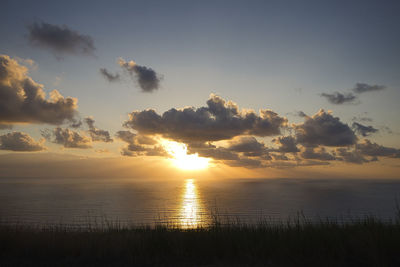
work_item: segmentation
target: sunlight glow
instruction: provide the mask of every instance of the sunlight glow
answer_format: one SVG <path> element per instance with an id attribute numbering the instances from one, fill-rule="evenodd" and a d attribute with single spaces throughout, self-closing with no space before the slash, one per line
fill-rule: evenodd
<path id="1" fill-rule="evenodd" d="M 197 153 L 193 154 L 187 154 L 187 145 L 182 143 L 177 142 L 163 139 L 161 143 L 168 154 L 172 155 L 172 161 L 175 166 L 180 169 L 185 170 L 199 170 L 207 168 L 209 165 L 210 159 L 202 157 L 199 157 Z"/>

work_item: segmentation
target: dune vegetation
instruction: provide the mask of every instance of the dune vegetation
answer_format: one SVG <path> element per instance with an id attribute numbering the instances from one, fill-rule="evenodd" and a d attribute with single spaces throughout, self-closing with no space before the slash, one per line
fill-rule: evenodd
<path id="1" fill-rule="evenodd" d="M 400 266 L 400 220 L 382 221 L 372 216 L 345 222 L 334 220 L 322 220 L 312 223 L 300 215 L 297 219 L 281 223 L 272 223 L 262 219 L 258 223 L 248 224 L 233 220 L 223 223 L 216 217 L 212 224 L 206 227 L 201 227 L 185 229 L 179 226 L 156 224 L 151 226 L 123 225 L 117 222 L 106 222 L 94 225 L 90 223 L 84 226 L 71 228 L 65 225 L 38 226 L 34 227 L 20 224 L 11 225 L 3 223 L 0 227 L 0 266 L 7 266 Z"/>

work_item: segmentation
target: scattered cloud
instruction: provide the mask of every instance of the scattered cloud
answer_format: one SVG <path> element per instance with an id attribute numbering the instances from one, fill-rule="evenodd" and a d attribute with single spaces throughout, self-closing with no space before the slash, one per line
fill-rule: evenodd
<path id="1" fill-rule="evenodd" d="M 321 160 L 325 161 L 336 160 L 336 157 L 328 152 L 326 150 L 324 147 L 315 147 L 317 148 L 311 147 L 305 147 L 305 150 L 299 155 L 305 159 L 310 159 Z"/>
<path id="2" fill-rule="evenodd" d="M 60 26 L 47 23 L 43 22 L 34 22 L 27 27 L 29 32 L 29 40 L 32 45 L 52 50 L 56 55 L 70 54 L 85 55 L 94 55 L 95 47 L 93 39 L 89 35 L 85 35 L 78 32 L 70 29 L 65 25 Z"/>
<path id="3" fill-rule="evenodd" d="M 351 150 L 347 148 L 337 148 L 336 151 L 339 157 L 338 159 L 350 163 L 361 164 L 369 162 L 367 159 L 366 160 L 361 152 L 357 150 Z"/>
<path id="4" fill-rule="evenodd" d="M 386 89 L 386 86 L 380 85 L 371 85 L 364 83 L 356 83 L 356 84 L 352 90 L 356 93 L 360 94 L 363 93 L 373 91 L 380 91 Z"/>
<path id="5" fill-rule="evenodd" d="M 109 132 L 108 131 L 99 129 L 94 126 L 95 120 L 92 118 L 94 117 L 86 117 L 84 120 L 86 124 L 87 124 L 89 128 L 88 132 L 92 139 L 92 141 L 112 142 L 113 142 L 113 140 L 110 136 Z"/>
<path id="6" fill-rule="evenodd" d="M 240 137 L 236 137 L 230 141 L 229 140 L 229 145 L 228 149 L 231 151 L 237 152 L 241 152 L 246 156 L 254 157 L 255 156 L 260 156 L 268 153 L 267 148 L 264 144 L 265 143 L 258 142 L 256 138 L 252 136 L 238 136 Z"/>
<path id="7" fill-rule="evenodd" d="M 91 138 L 80 133 L 66 128 L 57 127 L 51 131 L 50 130 L 46 130 L 42 131 L 42 136 L 44 137 L 53 143 L 62 145 L 66 148 L 77 148 L 84 149 L 91 148 L 92 146 L 92 142 Z"/>
<path id="8" fill-rule="evenodd" d="M 64 97 L 56 90 L 50 91 L 50 97 L 46 100 L 46 95 L 43 89 L 43 85 L 39 84 L 32 80 L 27 74 L 27 68 L 21 65 L 15 60 L 6 55 L 0 55 L 0 124 L 29 123 L 37 123 L 60 124 L 66 121 L 72 121 L 77 113 L 77 98 Z"/>
<path id="9" fill-rule="evenodd" d="M 125 127 L 133 129 L 144 135 L 151 135 L 158 134 L 173 140 L 189 143 L 197 141 L 205 142 L 209 141 L 228 140 L 236 136 L 244 135 L 267 136 L 271 136 L 280 134 L 280 128 L 287 125 L 287 119 L 279 116 L 273 111 L 266 109 L 260 110 L 260 115 L 250 110 L 240 110 L 236 104 L 230 101 L 226 101 L 217 95 L 212 94 L 207 102 L 207 106 L 198 108 L 190 107 L 179 109 L 172 108 L 161 115 L 157 114 L 155 110 L 150 109 L 142 111 L 135 111 L 129 114 L 129 119 L 124 124 Z"/>
<path id="10" fill-rule="evenodd" d="M 234 160 L 239 160 L 239 153 L 235 152 L 223 147 L 217 147 L 213 145 L 209 145 L 208 147 L 193 148 L 189 147 L 189 152 L 192 153 L 198 153 L 199 156 L 203 157 L 212 158 L 215 160 L 223 160 L 227 161 Z"/>
<path id="11" fill-rule="evenodd" d="M 357 138 L 354 133 L 348 125 L 344 123 L 342 123 L 338 117 L 334 117 L 329 113 L 321 109 L 320 111 L 311 117 L 306 117 L 303 124 L 294 125 L 296 133 L 297 142 L 305 146 L 309 146 L 313 147 L 321 145 L 326 146 L 346 146 L 355 144 L 357 142 Z"/>
<path id="12" fill-rule="evenodd" d="M 161 78 L 159 74 L 158 74 L 151 68 L 144 66 L 139 65 L 135 62 L 131 60 L 132 61 L 128 61 L 128 62 L 121 58 L 119 58 L 118 63 L 122 68 L 134 78 L 137 82 L 142 91 L 150 93 L 154 91 L 159 89 L 160 85 Z"/>
<path id="13" fill-rule="evenodd" d="M 356 101 L 356 96 L 351 93 L 344 94 L 337 92 L 336 92 L 332 94 L 322 93 L 321 96 L 326 98 L 330 103 L 338 105 L 348 103 L 354 103 L 355 99 Z"/>
<path id="14" fill-rule="evenodd" d="M 11 132 L 13 133 L 8 133 L 0 136 L 0 150 L 23 151 L 32 152 L 45 150 L 46 148 L 44 145 L 44 140 L 37 142 L 31 137 L 27 134 L 22 132 Z"/>
<path id="15" fill-rule="evenodd" d="M 326 98 L 330 103 L 338 105 L 349 103 L 356 103 L 357 97 L 357 96 L 352 93 L 353 92 L 357 94 L 361 94 L 366 92 L 375 91 L 379 91 L 383 90 L 387 87 L 386 86 L 380 85 L 371 85 L 364 83 L 356 83 L 356 85 L 352 88 L 351 92 L 345 93 L 335 92 L 333 94 L 323 93 L 322 92 L 321 96 Z"/>
<path id="16" fill-rule="evenodd" d="M 302 118 L 309 116 L 307 114 L 302 111 L 298 111 L 296 115 L 300 117 L 304 117 Z"/>
<path id="17" fill-rule="evenodd" d="M 400 158 L 400 149 L 393 148 L 389 147 L 387 147 L 373 143 L 369 140 L 364 138 L 363 142 L 360 143 L 356 145 L 356 149 L 363 155 L 375 157 L 381 156 L 382 157 Z"/>
<path id="18" fill-rule="evenodd" d="M 126 143 L 128 145 L 122 149 L 121 154 L 125 156 L 163 156 L 167 157 L 168 154 L 161 145 L 158 144 L 154 139 L 150 137 L 142 136 L 135 134 L 129 131 L 119 131 L 116 133 L 116 137 Z M 153 139 L 153 142 L 149 141 Z"/>
<path id="19" fill-rule="evenodd" d="M 367 122 L 372 122 L 373 120 L 372 118 L 365 116 L 367 115 L 367 111 L 366 113 L 365 111 L 363 115 L 353 116 L 352 121 L 356 121 L 354 122 L 358 121 L 366 123 Z"/>
<path id="20" fill-rule="evenodd" d="M 83 124 L 81 120 L 79 119 L 80 120 L 73 119 L 75 120 L 72 120 L 70 125 L 69 126 L 73 128 L 80 128 L 82 125 Z"/>
<path id="21" fill-rule="evenodd" d="M 378 129 L 377 129 L 372 126 L 366 126 L 356 122 L 355 121 L 352 125 L 352 127 L 355 131 L 356 132 L 364 137 L 369 136 L 370 134 L 378 132 Z"/>
<path id="22" fill-rule="evenodd" d="M 297 142 L 295 138 L 292 136 L 281 136 L 273 140 L 275 143 L 279 145 L 278 151 L 286 153 L 295 153 L 300 151 L 297 146 Z"/>
<path id="23" fill-rule="evenodd" d="M 115 82 L 120 80 L 120 75 L 118 73 L 114 74 L 113 74 L 105 68 L 100 68 L 99 71 L 104 78 L 110 82 Z"/>

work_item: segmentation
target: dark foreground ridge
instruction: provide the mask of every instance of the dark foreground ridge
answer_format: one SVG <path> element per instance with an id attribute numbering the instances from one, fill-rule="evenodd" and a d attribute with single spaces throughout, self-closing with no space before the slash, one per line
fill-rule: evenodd
<path id="1" fill-rule="evenodd" d="M 254 224 L 229 223 L 223 225 L 217 222 L 207 228 L 185 229 L 163 225 L 136 227 L 121 226 L 117 223 L 110 223 L 100 228 L 87 227 L 78 229 L 73 229 L 62 225 L 42 228 L 13 225 L 0 225 L 0 266 L 400 266 L 400 221 L 382 222 L 372 216 L 346 223 L 328 220 L 315 223 L 300 220 L 279 224 L 271 224 L 265 221 Z"/>

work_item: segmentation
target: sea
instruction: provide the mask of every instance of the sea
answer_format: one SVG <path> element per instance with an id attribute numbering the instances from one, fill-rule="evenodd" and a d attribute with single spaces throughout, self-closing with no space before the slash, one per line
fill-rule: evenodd
<path id="1" fill-rule="evenodd" d="M 110 225 L 132 225 L 139 226 L 165 224 L 170 226 L 191 227 L 207 226 L 217 221 L 225 223 L 236 222 L 254 224 L 262 222 L 275 223 L 300 220 L 315 222 L 327 220 L 341 222 L 347 222 L 362 219 L 370 215 L 385 221 L 399 220 L 400 181 L 381 179 L 309 179 L 305 178 L 253 179 L 212 179 L 205 180 L 190 176 L 186 179 L 165 179 L 167 180 L 84 178 L 65 179 L 37 178 L 0 178 L 0 223 L 38 226 L 61 225 L 71 227 L 106 227 Z"/>

